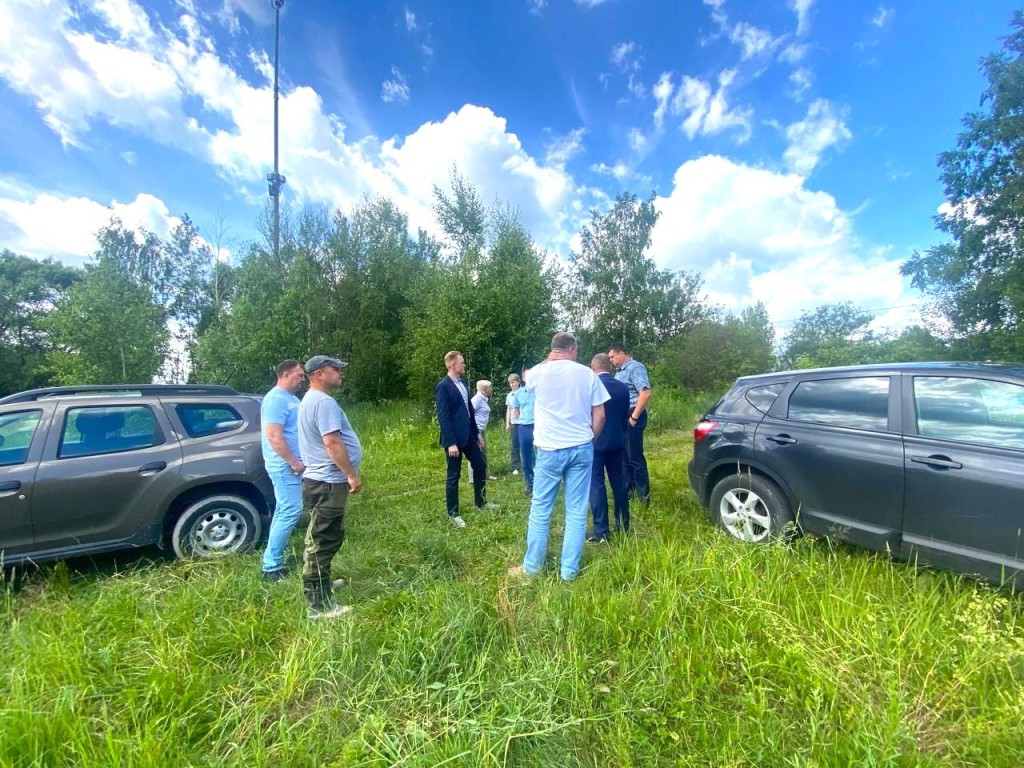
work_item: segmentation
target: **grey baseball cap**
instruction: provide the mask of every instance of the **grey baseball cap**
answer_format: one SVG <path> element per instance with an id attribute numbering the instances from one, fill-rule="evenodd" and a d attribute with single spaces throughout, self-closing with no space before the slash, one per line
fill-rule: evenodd
<path id="1" fill-rule="evenodd" d="M 348 366 L 348 362 L 326 355 L 315 355 L 306 362 L 304 368 L 306 374 L 311 374 L 324 367 L 333 367 L 340 370 Z"/>

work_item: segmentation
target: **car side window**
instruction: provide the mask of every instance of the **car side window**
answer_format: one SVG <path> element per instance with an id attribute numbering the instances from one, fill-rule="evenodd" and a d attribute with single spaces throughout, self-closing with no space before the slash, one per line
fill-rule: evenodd
<path id="1" fill-rule="evenodd" d="M 0 466 L 8 466 L 22 464 L 26 461 L 30 447 L 41 417 L 41 410 L 29 410 L 0 415 Z"/>
<path id="2" fill-rule="evenodd" d="M 918 376 L 913 379 L 918 432 L 921 436 L 1019 449 L 1024 449 L 1024 386 L 1010 383 L 958 377 Z"/>
<path id="3" fill-rule="evenodd" d="M 163 437 L 152 411 L 146 406 L 110 406 L 106 407 L 83 407 L 69 408 L 65 417 L 58 455 L 62 458 L 97 455 L 141 449 L 163 443 Z"/>
<path id="4" fill-rule="evenodd" d="M 876 431 L 887 431 L 888 425 L 889 391 L 889 376 L 868 377 L 852 377 L 804 381 L 799 383 L 790 397 L 788 415 L 789 420 L 826 424 L 836 426 Z"/>
<path id="5" fill-rule="evenodd" d="M 745 397 L 750 404 L 762 414 L 767 414 L 773 404 L 785 387 L 785 382 L 781 382 L 773 384 L 752 387 L 748 390 Z"/>
<path id="6" fill-rule="evenodd" d="M 227 405 L 217 404 L 180 404 L 176 406 L 176 411 L 189 436 L 194 437 L 202 437 L 235 430 L 241 428 L 244 422 L 242 416 L 233 408 Z"/>

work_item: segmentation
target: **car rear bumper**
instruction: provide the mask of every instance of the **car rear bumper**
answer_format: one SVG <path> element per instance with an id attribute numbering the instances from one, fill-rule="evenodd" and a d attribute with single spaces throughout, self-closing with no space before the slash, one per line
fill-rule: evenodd
<path id="1" fill-rule="evenodd" d="M 704 504 L 705 495 L 704 492 L 704 475 L 695 467 L 696 459 L 691 459 L 688 465 L 687 472 L 691 488 L 697 496 L 699 501 Z"/>

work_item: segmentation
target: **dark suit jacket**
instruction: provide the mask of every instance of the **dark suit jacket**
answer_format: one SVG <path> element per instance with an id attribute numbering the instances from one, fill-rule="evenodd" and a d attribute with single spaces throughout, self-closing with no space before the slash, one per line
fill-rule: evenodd
<path id="1" fill-rule="evenodd" d="M 476 440 L 479 434 L 477 425 L 456 384 L 446 374 L 435 387 L 434 394 L 437 416 L 440 427 L 440 444 L 445 447 L 453 445 L 464 447 L 471 439 Z M 462 380 L 469 394 L 468 385 Z"/>
<path id="2" fill-rule="evenodd" d="M 604 403 L 606 421 L 603 430 L 595 442 L 594 447 L 595 451 L 604 452 L 610 452 L 624 449 L 626 445 L 626 437 L 630 412 L 629 401 L 629 390 L 627 385 L 617 380 L 610 373 L 600 373 L 599 378 L 609 395 L 610 399 Z"/>

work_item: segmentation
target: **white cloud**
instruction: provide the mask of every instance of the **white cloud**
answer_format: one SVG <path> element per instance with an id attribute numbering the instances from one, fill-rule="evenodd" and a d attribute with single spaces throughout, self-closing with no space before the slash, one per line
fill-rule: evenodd
<path id="1" fill-rule="evenodd" d="M 835 145 L 841 145 L 852 138 L 852 134 L 845 123 L 849 108 L 843 107 L 837 111 L 827 99 L 817 99 L 810 106 L 804 119 L 789 125 L 785 132 L 788 144 L 783 156 L 784 161 L 790 170 L 805 176 L 812 172 L 818 164 L 826 150 Z"/>
<path id="2" fill-rule="evenodd" d="M 612 48 L 609 60 L 624 72 L 637 69 L 639 68 L 639 63 L 634 55 L 637 47 L 633 41 L 615 44 Z"/>
<path id="3" fill-rule="evenodd" d="M 792 43 L 786 46 L 779 55 L 779 60 L 791 64 L 796 64 L 805 59 L 811 47 L 805 44 Z"/>
<path id="4" fill-rule="evenodd" d="M 585 8 L 590 9 L 600 5 L 608 0 L 575 0 L 576 4 Z"/>
<path id="5" fill-rule="evenodd" d="M 653 89 L 653 94 L 656 100 L 657 104 L 654 114 L 654 123 L 656 128 L 660 129 L 663 124 L 664 116 L 668 110 L 671 98 L 675 87 L 672 81 L 672 73 L 666 72 L 660 75 L 659 79 Z"/>
<path id="6" fill-rule="evenodd" d="M 810 30 L 810 22 L 809 18 L 811 6 L 813 5 L 814 0 L 789 0 L 789 7 L 797 14 L 797 34 L 800 36 L 804 35 Z"/>
<path id="7" fill-rule="evenodd" d="M 410 90 L 406 78 L 396 66 L 392 66 L 391 70 L 392 78 L 384 81 L 381 88 L 381 98 L 385 103 L 399 102 L 403 104 L 408 103 L 410 96 Z"/>
<path id="8" fill-rule="evenodd" d="M 884 28 L 894 13 L 893 8 L 887 8 L 880 5 L 875 15 L 871 20 L 872 25 L 880 29 Z"/>
<path id="9" fill-rule="evenodd" d="M 96 249 L 96 233 L 110 222 L 112 217 L 118 217 L 130 230 L 144 228 L 165 239 L 180 222 L 179 218 L 171 216 L 165 202 L 151 195 L 140 192 L 131 203 L 112 202 L 108 206 L 84 197 L 65 197 L 54 193 L 17 190 L 18 194 L 14 197 L 0 196 L 0 235 L 6 247 L 15 252 L 35 258 L 53 257 L 70 264 L 82 264 Z M 4 192 L 12 191 L 10 185 L 4 185 Z"/>
<path id="10" fill-rule="evenodd" d="M 415 14 L 406 6 L 404 9 L 404 18 L 407 31 L 412 32 L 417 29 L 417 23 Z"/>
<path id="11" fill-rule="evenodd" d="M 713 93 L 709 82 L 685 75 L 670 106 L 674 115 L 686 115 L 681 126 L 688 137 L 714 135 L 730 129 L 738 129 L 736 140 L 740 144 L 750 138 L 751 130 L 752 109 L 748 108 L 730 108 L 727 99 L 727 92 L 735 77 L 736 70 L 725 70 L 719 75 L 717 88 Z"/>
<path id="12" fill-rule="evenodd" d="M 546 153 L 545 160 L 546 164 L 554 167 L 563 168 L 568 161 L 580 153 L 583 148 L 583 138 L 587 132 L 586 128 L 580 127 L 564 135 L 554 137 L 546 147 Z"/>
<path id="13" fill-rule="evenodd" d="M 634 127 L 629 130 L 628 137 L 628 142 L 631 149 L 638 154 L 644 154 L 648 146 L 648 139 L 640 129 Z"/>
<path id="14" fill-rule="evenodd" d="M 789 81 L 793 86 L 792 96 L 797 99 L 801 99 L 803 95 L 813 84 L 813 74 L 809 69 L 801 67 L 792 72 L 789 77 Z"/>
<path id="15" fill-rule="evenodd" d="M 570 175 L 559 167 L 539 162 L 527 153 L 516 135 L 507 131 L 507 122 L 485 107 L 467 105 L 438 122 L 425 123 L 403 140 L 389 139 L 379 147 L 384 176 L 382 187 L 409 213 L 411 226 L 434 231 L 432 190 L 435 184 L 446 190 L 453 165 L 477 187 L 485 201 L 498 199 L 509 202 L 521 211 L 524 223 L 542 247 L 561 251 L 580 221 L 570 213 L 572 202 L 579 194 Z"/>
<path id="16" fill-rule="evenodd" d="M 734 312 L 762 300 L 775 322 L 796 317 L 821 303 L 848 300 L 865 307 L 891 306 L 913 302 L 908 285 L 899 273 L 900 259 L 889 258 L 884 249 L 865 248 L 855 236 L 852 216 L 841 209 L 830 194 L 808 189 L 804 177 L 744 165 L 719 156 L 705 156 L 682 164 L 674 175 L 672 192 L 654 202 L 660 215 L 652 236 L 652 256 L 662 268 L 695 270 L 704 273 L 706 290 L 711 298 Z"/>
<path id="17" fill-rule="evenodd" d="M 274 21 L 275 12 L 269 0 L 223 0 L 218 16 L 221 22 L 233 33 L 237 34 L 241 28 L 238 18 L 239 12 L 261 25 L 269 25 Z M 189 6 L 189 15 L 197 15 L 194 6 L 190 2 Z M 286 12 L 282 7 L 282 13 Z"/>
<path id="18" fill-rule="evenodd" d="M 773 37 L 771 33 L 766 30 L 759 28 L 745 22 L 739 22 L 729 32 L 730 40 L 741 47 L 741 60 L 746 60 L 769 52 L 777 46 L 781 41 Z"/>
<path id="19" fill-rule="evenodd" d="M 621 181 L 628 178 L 632 175 L 632 171 L 624 162 L 620 161 L 611 166 L 601 163 L 591 165 L 590 170 L 601 175 L 606 175 L 611 176 Z"/>
<path id="20" fill-rule="evenodd" d="M 540 15 L 546 7 L 547 3 L 547 0 L 527 0 L 527 5 L 530 13 L 536 15 Z"/>
<path id="21" fill-rule="evenodd" d="M 137 157 L 135 153 L 129 150 L 121 152 L 120 155 L 126 164 L 133 166 L 137 163 Z"/>

